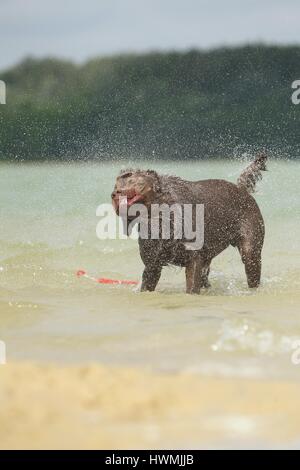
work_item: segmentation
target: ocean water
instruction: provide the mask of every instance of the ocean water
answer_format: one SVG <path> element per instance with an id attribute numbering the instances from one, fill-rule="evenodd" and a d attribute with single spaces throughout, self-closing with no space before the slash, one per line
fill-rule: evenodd
<path id="1" fill-rule="evenodd" d="M 92 276 L 139 280 L 143 268 L 135 240 L 100 241 L 96 236 L 96 208 L 100 203 L 109 202 L 115 177 L 124 163 L 88 164 L 1 165 L 0 203 L 1 207 L 0 258 L 0 339 L 6 343 L 7 361 L 20 360 L 45 361 L 64 364 L 93 362 L 105 364 L 139 366 L 164 372 L 187 371 L 217 376 L 300 379 L 300 365 L 293 364 L 292 357 L 300 340 L 300 228 L 299 162 L 271 161 L 255 196 L 261 208 L 266 224 L 266 238 L 263 256 L 263 271 L 262 286 L 256 291 L 249 291 L 238 251 L 231 247 L 213 261 L 211 276 L 212 287 L 195 296 L 186 296 L 183 270 L 165 267 L 157 292 L 140 294 L 130 287 L 101 286 L 83 278 L 78 279 L 74 273 L 79 269 L 85 269 Z M 142 163 L 139 167 L 151 167 L 161 172 L 178 175 L 191 180 L 220 177 L 234 182 L 246 163 L 224 161 L 189 163 Z"/>

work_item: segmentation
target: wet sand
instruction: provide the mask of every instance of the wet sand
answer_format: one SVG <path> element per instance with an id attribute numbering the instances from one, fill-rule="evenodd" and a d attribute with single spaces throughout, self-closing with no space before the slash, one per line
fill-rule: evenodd
<path id="1" fill-rule="evenodd" d="M 138 369 L 110 368 L 98 365 L 63 367 L 51 365 L 36 365 L 29 363 L 17 363 L 0 366 L 0 395 L 1 399 L 0 416 L 0 449 L 84 449 L 179 448 L 194 449 L 198 448 L 295 447 L 300 443 L 300 413 L 299 386 L 297 382 L 243 380 L 239 379 L 217 379 L 188 374 L 161 374 L 142 371 Z"/>

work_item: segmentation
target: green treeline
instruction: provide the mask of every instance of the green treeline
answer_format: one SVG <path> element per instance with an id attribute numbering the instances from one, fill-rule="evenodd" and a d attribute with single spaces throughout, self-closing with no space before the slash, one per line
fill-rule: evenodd
<path id="1" fill-rule="evenodd" d="M 151 53 L 143 55 L 126 55 L 92 60 L 81 66 L 68 62 L 49 58 L 43 60 L 27 59 L 10 70 L 0 72 L 0 79 L 7 83 L 7 105 L 0 105 L 0 159 L 5 160 L 30 160 L 108 158 L 116 157 L 182 159 L 192 158 L 225 157 L 266 147 L 277 156 L 299 157 L 300 153 L 300 106 L 292 104 L 292 82 L 300 78 L 300 47 L 275 47 L 259 45 L 231 49 L 225 48 L 205 52 L 194 50 L 187 52 Z"/>

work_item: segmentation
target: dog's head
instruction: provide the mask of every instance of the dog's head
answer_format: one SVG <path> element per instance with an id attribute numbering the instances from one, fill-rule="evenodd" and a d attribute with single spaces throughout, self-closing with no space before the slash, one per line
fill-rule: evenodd
<path id="1" fill-rule="evenodd" d="M 127 208 L 132 207 L 135 203 L 144 204 L 147 208 L 154 202 L 157 196 L 161 191 L 159 175 L 155 171 L 149 170 L 145 171 L 139 170 L 127 170 L 121 172 L 121 174 L 117 177 L 115 186 L 112 195 L 112 202 L 117 214 L 119 214 L 120 204 L 121 200 L 123 201 L 127 199 Z"/>

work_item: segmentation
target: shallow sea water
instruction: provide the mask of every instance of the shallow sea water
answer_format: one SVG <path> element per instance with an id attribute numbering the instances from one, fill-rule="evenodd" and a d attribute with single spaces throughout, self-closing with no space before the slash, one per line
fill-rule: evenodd
<path id="1" fill-rule="evenodd" d="M 263 257 L 263 282 L 258 291 L 249 292 L 243 268 L 237 249 L 229 248 L 212 262 L 211 288 L 203 291 L 200 296 L 187 296 L 184 291 L 184 272 L 174 268 L 165 268 L 157 292 L 141 294 L 128 287 L 100 286 L 86 279 L 78 279 L 74 273 L 79 269 L 85 269 L 91 275 L 121 279 L 139 279 L 142 271 L 137 242 L 132 240 L 99 241 L 96 236 L 96 208 L 100 203 L 108 202 L 115 177 L 124 163 L 88 164 L 1 165 L 0 197 L 2 229 L 0 235 L 0 339 L 6 343 L 8 361 L 25 359 L 38 362 L 75 363 L 94 362 L 117 365 L 141 366 L 159 371 L 188 371 L 210 375 L 265 378 L 289 378 L 295 380 L 300 379 L 300 367 L 293 364 L 291 358 L 300 337 L 300 203 L 298 178 L 300 163 L 275 161 L 271 163 L 255 196 L 265 218 L 267 232 Z M 161 172 L 178 175 L 188 179 L 223 178 L 234 182 L 246 163 L 222 161 L 190 163 L 142 163 L 140 167 L 151 167 Z"/>

